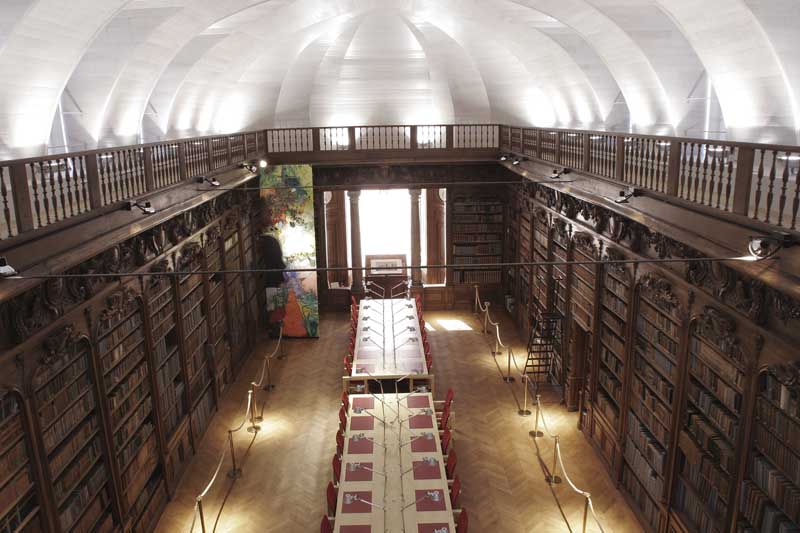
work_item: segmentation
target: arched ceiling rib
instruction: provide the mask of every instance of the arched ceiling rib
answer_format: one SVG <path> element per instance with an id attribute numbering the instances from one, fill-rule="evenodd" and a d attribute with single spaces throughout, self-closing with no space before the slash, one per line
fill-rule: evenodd
<path id="1" fill-rule="evenodd" d="M 800 4 L 793 0 L 317 0 L 5 0 L 0 3 L 0 154 L 8 156 L 42 152 L 64 89 L 79 112 L 66 116 L 67 144 L 107 145 L 135 141 L 141 128 L 146 138 L 264 126 L 382 122 L 502 122 L 573 127 L 619 126 L 619 101 L 629 110 L 633 129 L 651 132 L 702 131 L 704 106 L 695 103 L 708 75 L 713 84 L 730 133 L 739 138 L 796 142 L 800 117 L 800 57 L 797 53 Z"/>

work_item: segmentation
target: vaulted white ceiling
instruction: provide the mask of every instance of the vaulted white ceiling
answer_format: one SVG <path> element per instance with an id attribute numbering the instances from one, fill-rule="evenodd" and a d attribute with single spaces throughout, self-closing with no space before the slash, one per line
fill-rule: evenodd
<path id="1" fill-rule="evenodd" d="M 5 0 L 0 3 L 0 157 L 20 156 L 67 148 L 72 150 L 174 137 L 272 127 L 415 123 L 495 123 L 604 129 L 796 143 L 800 122 L 800 6 L 798 0 L 384 0 Z"/>

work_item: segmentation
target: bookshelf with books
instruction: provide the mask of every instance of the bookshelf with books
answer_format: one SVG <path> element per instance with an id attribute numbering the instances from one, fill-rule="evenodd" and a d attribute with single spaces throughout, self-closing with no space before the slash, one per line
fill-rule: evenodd
<path id="1" fill-rule="evenodd" d="M 228 339 L 228 325 L 226 309 L 224 275 L 220 272 L 223 268 L 222 255 L 221 232 L 219 224 L 215 223 L 208 229 L 203 238 L 203 250 L 205 257 L 206 270 L 211 273 L 206 275 L 206 284 L 208 288 L 208 311 L 209 337 L 208 341 L 214 368 L 218 396 L 222 393 L 226 386 L 231 381 L 232 377 L 230 354 L 230 347 Z"/>
<path id="2" fill-rule="evenodd" d="M 449 204 L 452 209 L 450 217 L 451 224 L 450 228 L 452 248 L 452 264 L 457 265 L 484 265 L 499 264 L 503 262 L 504 226 L 504 199 L 497 196 L 477 192 L 467 193 L 460 190 Z M 502 285 L 502 267 L 492 268 L 488 267 L 479 269 L 453 269 L 453 283 L 457 285 L 472 285 L 477 284 L 483 287 L 498 287 Z"/>
<path id="3" fill-rule="evenodd" d="M 94 369 L 91 340 L 70 323 L 59 328 L 46 339 L 42 346 L 40 362 L 31 379 L 35 417 L 36 432 L 40 438 L 49 490 L 52 499 L 56 529 L 65 532 L 108 532 L 118 527 L 119 512 L 110 459 L 111 455 L 99 401 L 98 384 L 101 377 Z"/>
<path id="4" fill-rule="evenodd" d="M 743 450 L 745 414 L 745 394 L 749 379 L 749 355 L 735 332 L 735 322 L 727 315 L 712 306 L 705 306 L 689 327 L 689 336 L 685 388 L 685 406 L 681 417 L 671 506 L 689 528 L 704 532 L 728 532 L 736 507 L 735 496 L 742 463 L 739 459 Z M 755 468 L 759 469 L 762 463 L 755 461 Z"/>
<path id="5" fill-rule="evenodd" d="M 207 290 L 206 283 L 207 275 L 198 272 L 204 268 L 204 262 L 202 240 L 198 239 L 184 244 L 176 258 L 176 265 L 179 271 L 187 273 L 179 277 L 177 286 L 180 315 L 178 327 L 182 341 L 180 345 L 181 357 L 186 378 L 188 402 L 192 429 L 192 437 L 195 442 L 199 442 L 207 426 L 195 424 L 195 410 L 204 412 L 208 407 L 208 397 L 212 400 L 212 409 L 216 402 L 213 370 L 207 346 L 208 336 L 207 306 L 206 296 Z"/>
<path id="6" fill-rule="evenodd" d="M 633 338 L 630 355 L 632 363 L 628 369 L 630 379 L 626 389 L 625 411 L 620 410 L 620 429 L 624 431 L 622 472 L 625 488 L 636 503 L 635 508 L 643 522 L 653 531 L 657 531 L 666 518 L 665 513 L 670 476 L 670 462 L 677 408 L 677 389 L 680 379 L 678 371 L 681 355 L 680 334 L 688 312 L 688 294 L 677 293 L 673 282 L 651 269 L 643 269 L 636 287 L 635 320 L 632 324 Z M 606 332 L 604 336 L 610 357 L 621 348 L 617 341 L 625 337 L 625 331 L 616 331 L 620 337 L 613 334 L 617 328 L 611 308 L 619 304 L 613 300 L 607 300 L 607 317 L 613 320 L 602 322 Z M 604 280 L 612 285 L 619 280 L 615 277 Z"/>
<path id="7" fill-rule="evenodd" d="M 114 471 L 119 480 L 123 521 L 128 527 L 139 521 L 141 514 L 147 511 L 147 506 L 135 507 L 136 502 L 143 488 L 151 482 L 157 483 L 163 479 L 161 440 L 158 435 L 158 429 L 147 345 L 145 321 L 141 296 L 131 283 L 105 299 L 105 305 L 99 310 L 97 322 L 96 343 L 103 379 L 98 383 L 109 414 L 111 435 L 114 452 Z"/>
<path id="8" fill-rule="evenodd" d="M 592 368 L 595 350 L 594 343 L 594 332 L 597 292 L 597 264 L 572 264 L 569 268 L 569 280 L 571 284 L 569 294 L 569 315 L 570 325 L 568 329 L 569 340 L 566 352 L 568 360 L 566 366 L 569 370 L 565 377 L 564 401 L 568 410 L 579 410 L 584 397 L 589 393 L 589 382 L 588 377 Z M 588 232 L 577 232 L 572 237 L 570 244 L 569 257 L 576 262 L 598 261 L 601 244 Z M 612 384 L 616 377 L 611 374 L 603 374 L 604 380 L 600 385 L 621 388 L 621 382 L 617 385 Z"/>
<path id="9" fill-rule="evenodd" d="M 755 417 L 746 468 L 738 499 L 739 507 L 737 530 L 742 533 L 758 533 L 775 531 L 800 532 L 800 452 L 797 445 L 800 440 L 800 367 L 795 363 L 773 365 L 762 371 L 758 377 L 755 404 Z"/>
<path id="10" fill-rule="evenodd" d="M 532 261 L 539 264 L 533 268 L 531 282 L 531 314 L 534 319 L 542 313 L 549 311 L 548 282 L 552 268 L 542 264 L 550 260 L 550 237 L 551 233 L 550 218 L 546 210 L 540 207 L 535 207 L 533 213 L 533 235 L 531 243 L 532 249 Z"/>
<path id="11" fill-rule="evenodd" d="M 248 353 L 255 344 L 256 338 L 256 322 L 259 312 L 257 282 L 256 274 L 252 273 L 244 273 L 243 278 L 244 286 L 245 304 L 240 312 L 248 325 L 246 329 L 246 342 Z M 240 221 L 240 245 L 242 249 L 243 265 L 246 268 L 251 268 L 255 266 L 255 242 L 256 236 L 251 226 L 252 225 L 248 215 Z"/>
<path id="12" fill-rule="evenodd" d="M 530 334 L 532 305 L 531 299 L 532 295 L 531 286 L 531 281 L 533 270 L 532 266 L 526 265 L 513 270 L 518 277 L 519 292 L 517 299 L 517 310 L 518 324 L 522 332 L 523 338 L 528 338 Z M 518 255 L 514 258 L 521 263 L 532 262 L 532 237 L 533 225 L 532 221 L 533 213 L 524 201 L 518 215 L 519 224 L 517 228 L 518 234 Z"/>
<path id="13" fill-rule="evenodd" d="M 9 532 L 31 533 L 42 530 L 44 521 L 35 479 L 33 459 L 22 409 L 21 396 L 15 392 L 4 392 L 0 398 L 0 472 L 0 531 Z"/>
<path id="14" fill-rule="evenodd" d="M 242 275 L 237 272 L 224 274 L 224 279 L 227 305 L 229 340 L 232 359 L 231 363 L 235 373 L 240 368 L 244 357 L 247 353 L 247 340 L 245 334 L 245 299 Z M 243 268 L 240 242 L 239 221 L 237 214 L 231 213 L 223 219 L 222 227 L 223 249 L 223 265 L 225 270 L 238 270 Z"/>
<path id="15" fill-rule="evenodd" d="M 561 329 L 556 336 L 554 344 L 552 371 L 555 383 L 565 387 L 567 378 L 571 373 L 570 361 L 564 345 L 565 337 L 569 334 L 567 318 L 569 309 L 571 268 L 567 264 L 571 243 L 572 225 L 560 218 L 554 218 L 551 245 L 551 261 L 563 263 L 551 266 L 551 284 L 550 289 L 552 306 L 551 311 L 557 313 L 561 318 Z"/>
<path id="16" fill-rule="evenodd" d="M 145 277 L 145 298 L 150 330 L 150 343 L 152 375 L 155 383 L 155 398 L 154 407 L 159 416 L 166 457 L 165 461 L 166 485 L 172 494 L 191 455 L 191 451 L 185 454 L 182 460 L 176 462 L 174 451 L 187 429 L 188 405 L 185 374 L 182 366 L 180 353 L 181 337 L 178 327 L 179 310 L 176 299 L 176 282 L 174 277 L 153 275 Z M 173 258 L 159 260 L 151 269 L 152 274 L 174 270 Z"/>

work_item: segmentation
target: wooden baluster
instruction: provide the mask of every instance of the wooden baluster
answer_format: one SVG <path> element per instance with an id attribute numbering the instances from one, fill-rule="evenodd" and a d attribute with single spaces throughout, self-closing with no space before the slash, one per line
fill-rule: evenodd
<path id="1" fill-rule="evenodd" d="M 44 165 L 40 160 L 38 166 L 40 171 L 38 172 L 41 187 L 42 197 L 42 206 L 44 209 L 44 220 L 45 224 L 50 224 L 50 192 L 48 189 L 49 181 L 45 174 Z M 37 165 L 31 165 L 31 170 L 35 169 Z M 36 178 L 37 173 L 34 172 L 34 181 Z"/>
<path id="2" fill-rule="evenodd" d="M 800 208 L 800 185 L 797 180 L 799 176 L 795 175 L 795 189 L 793 197 L 792 206 L 792 214 L 790 227 L 793 230 L 797 229 L 797 225 L 798 211 Z M 793 154 L 786 154 L 791 157 Z M 789 160 L 787 160 L 787 167 L 789 163 Z"/>
<path id="3" fill-rule="evenodd" d="M 699 190 L 700 190 L 700 145 L 697 143 L 692 143 L 692 148 L 690 160 L 691 178 L 690 196 L 689 200 L 696 202 Z"/>
<path id="4" fill-rule="evenodd" d="M 709 183 L 710 185 L 711 177 L 708 173 L 709 169 L 709 154 L 708 145 L 703 145 L 703 152 L 702 179 L 702 191 L 700 199 L 700 203 L 704 205 L 711 205 L 707 198 L 710 198 Z"/>
<path id="5" fill-rule="evenodd" d="M 787 200 L 787 191 L 790 174 L 789 169 L 790 165 L 790 161 L 789 157 L 791 156 L 790 152 L 784 152 L 786 159 L 784 165 L 784 169 L 782 174 L 781 191 L 779 202 L 779 211 L 777 221 L 777 225 L 782 226 L 784 225 L 783 220 L 785 208 Z"/>
<path id="6" fill-rule="evenodd" d="M 77 176 L 77 169 L 74 164 L 73 158 L 69 156 L 64 157 L 65 175 L 67 182 L 67 190 L 66 192 L 69 209 L 71 214 L 70 216 L 75 216 L 81 212 L 79 207 L 77 198 L 79 183 Z"/>
<path id="7" fill-rule="evenodd" d="M 129 189 L 129 185 L 128 176 L 125 169 L 125 152 L 115 152 L 114 163 L 114 172 L 116 180 L 119 185 L 120 195 L 119 200 L 123 200 L 132 196 L 132 192 Z"/>
<path id="8" fill-rule="evenodd" d="M 774 184 L 776 177 L 776 171 L 777 151 L 771 151 L 772 155 L 772 159 L 769 177 L 766 211 L 765 216 L 765 222 L 769 223 L 770 221 L 774 197 Z"/>
<path id="9" fill-rule="evenodd" d="M 72 161 L 77 183 L 78 185 L 76 199 L 78 203 L 78 212 L 82 213 L 88 210 L 87 200 L 88 202 L 87 193 L 87 179 L 84 158 L 80 156 L 76 157 L 73 157 Z"/>
<path id="10" fill-rule="evenodd" d="M 131 150 L 125 150 L 121 152 L 122 156 L 121 166 L 123 167 L 123 172 L 126 177 L 125 181 L 127 188 L 128 198 L 136 196 L 138 192 L 136 171 L 134 163 L 131 159 Z"/>
<path id="11" fill-rule="evenodd" d="M 734 150 L 732 146 L 730 152 L 726 151 L 727 165 L 726 185 L 725 192 L 725 197 L 724 208 L 727 212 L 730 210 L 732 186 L 734 177 L 734 165 L 733 161 L 734 159 L 732 150 Z"/>
<path id="12" fill-rule="evenodd" d="M 714 185 L 716 184 L 717 199 L 716 206 L 718 209 L 719 205 L 719 197 L 721 194 L 721 178 L 717 173 L 717 162 L 718 156 L 716 151 L 711 151 L 711 164 L 709 181 L 710 179 L 710 186 L 708 202 L 706 205 L 711 206 L 715 205 L 713 200 L 715 189 Z M 710 146 L 707 148 L 717 148 L 714 146 Z"/>
<path id="13" fill-rule="evenodd" d="M 28 177 L 28 172 L 33 173 L 33 168 L 29 169 L 28 165 L 21 163 L 15 163 L 9 168 L 11 189 L 17 233 L 20 234 L 35 229 L 36 223 L 38 216 L 38 201 L 34 189 L 36 185 L 34 176 Z"/>
<path id="14" fill-rule="evenodd" d="M 9 189 L 6 183 L 6 177 L 7 167 L 0 167 L 0 199 L 2 199 L 3 216 L 4 216 L 8 237 L 13 236 L 11 217 L 11 210 L 9 206 Z"/>
<path id="15" fill-rule="evenodd" d="M 114 192 L 113 185 L 108 174 L 108 155 L 98 156 L 99 174 L 101 178 L 101 187 L 104 193 L 103 205 L 108 205 L 114 201 Z"/>
<path id="16" fill-rule="evenodd" d="M 679 194 L 681 198 L 688 199 L 690 195 L 690 183 L 689 178 L 690 174 L 689 159 L 692 149 L 691 143 L 681 143 L 681 164 L 679 182 Z"/>

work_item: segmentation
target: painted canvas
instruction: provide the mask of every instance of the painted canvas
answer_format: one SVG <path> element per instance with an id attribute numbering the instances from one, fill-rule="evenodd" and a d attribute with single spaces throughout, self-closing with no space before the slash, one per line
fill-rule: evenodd
<path id="1" fill-rule="evenodd" d="M 266 203 L 270 218 L 266 233 L 277 241 L 287 269 L 306 268 L 317 268 L 316 260 L 313 191 L 313 171 L 310 165 L 284 165 L 267 168 L 261 175 L 261 195 Z M 283 321 L 284 337 L 318 337 L 319 323 L 319 309 L 316 272 L 284 272 L 281 286 L 267 288 L 267 309 L 272 323 Z"/>

